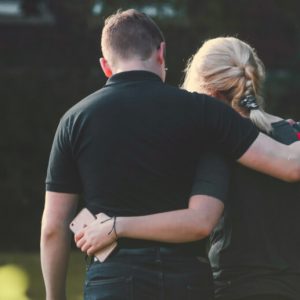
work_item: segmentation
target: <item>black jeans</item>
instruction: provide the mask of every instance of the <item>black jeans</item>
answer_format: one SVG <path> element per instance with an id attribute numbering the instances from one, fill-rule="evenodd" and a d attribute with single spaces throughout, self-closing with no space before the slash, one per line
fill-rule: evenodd
<path id="1" fill-rule="evenodd" d="M 255 296 L 244 297 L 246 298 L 242 298 L 239 300 L 291 300 L 291 299 L 284 296 L 278 295 L 253 295 Z"/>
<path id="2" fill-rule="evenodd" d="M 272 295 L 268 294 L 270 295 L 255 295 L 241 298 L 235 299 L 238 300 L 291 300 L 291 299 L 285 296 L 277 295 Z M 232 298 L 223 298 L 225 299 L 221 298 L 224 300 L 232 300 Z"/>
<path id="3" fill-rule="evenodd" d="M 135 249 L 120 249 L 110 257 L 103 263 L 95 262 L 88 267 L 84 291 L 84 300 L 103 300 L 105 299 L 114 300 L 213 300 L 213 285 L 210 266 L 203 258 L 198 258 L 194 256 L 187 256 L 170 253 L 163 247 L 151 247 L 153 248 Z"/>

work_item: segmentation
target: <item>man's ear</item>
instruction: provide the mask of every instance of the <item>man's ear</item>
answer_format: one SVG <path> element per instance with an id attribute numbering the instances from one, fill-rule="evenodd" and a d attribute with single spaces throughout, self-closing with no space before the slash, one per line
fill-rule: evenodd
<path id="1" fill-rule="evenodd" d="M 157 59 L 159 63 L 159 64 L 163 64 L 165 62 L 166 46 L 165 42 L 162 42 L 161 41 L 160 46 L 157 50 Z"/>
<path id="2" fill-rule="evenodd" d="M 109 78 L 112 76 L 112 72 L 111 68 L 108 63 L 106 59 L 103 57 L 101 57 L 100 60 L 100 64 L 103 71 L 106 77 Z"/>

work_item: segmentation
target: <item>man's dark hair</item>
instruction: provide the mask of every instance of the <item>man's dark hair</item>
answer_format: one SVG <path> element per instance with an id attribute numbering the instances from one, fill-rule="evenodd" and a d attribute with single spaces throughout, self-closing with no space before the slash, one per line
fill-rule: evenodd
<path id="1" fill-rule="evenodd" d="M 104 27 L 102 31 L 101 45 L 103 56 L 112 64 L 117 58 L 125 59 L 129 59 L 133 57 L 138 57 L 143 60 L 145 60 L 149 58 L 155 49 L 157 49 L 164 40 L 164 37 L 161 31 L 154 21 L 143 13 L 139 12 L 134 9 L 130 9 L 125 11 L 118 11 L 106 19 Z"/>

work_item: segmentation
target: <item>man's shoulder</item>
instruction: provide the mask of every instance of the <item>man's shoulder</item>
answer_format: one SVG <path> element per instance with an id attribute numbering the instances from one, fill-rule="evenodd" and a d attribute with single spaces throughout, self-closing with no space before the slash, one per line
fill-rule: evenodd
<path id="1" fill-rule="evenodd" d="M 110 107 L 119 103 L 120 91 L 112 89 L 108 86 L 105 86 L 100 89 L 92 93 L 84 98 L 67 110 L 61 118 L 61 122 L 69 122 L 73 123 L 73 121 L 77 120 L 85 119 L 97 112 L 104 107 Z M 196 112 L 203 109 L 206 101 L 214 99 L 205 94 L 200 94 L 195 92 L 191 92 L 181 88 L 165 83 L 154 93 L 150 94 L 154 97 L 158 96 L 159 99 L 165 100 L 169 99 L 175 106 L 175 102 L 176 103 L 188 110 L 191 109 Z M 121 95 L 125 96 L 125 90 L 122 90 L 123 93 Z M 117 100 L 118 101 L 112 101 L 110 100 Z"/>
<path id="2" fill-rule="evenodd" d="M 103 92 L 103 88 L 100 89 L 90 94 L 84 98 L 82 99 L 67 110 L 64 114 L 61 119 L 64 120 L 77 118 L 78 116 L 87 114 L 91 111 L 93 110 L 93 106 L 100 101 L 101 101 L 101 96 Z"/>
<path id="3" fill-rule="evenodd" d="M 195 92 L 188 91 L 179 87 L 174 86 L 169 84 L 164 84 L 164 88 L 165 92 L 171 95 L 173 94 L 175 96 L 183 101 L 190 101 L 199 104 L 203 104 L 205 101 L 213 99 L 209 96 L 208 95 Z"/>

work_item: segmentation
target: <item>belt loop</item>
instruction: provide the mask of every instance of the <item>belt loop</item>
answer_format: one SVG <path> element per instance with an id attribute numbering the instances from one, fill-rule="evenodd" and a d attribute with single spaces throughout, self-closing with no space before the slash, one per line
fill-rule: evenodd
<path id="1" fill-rule="evenodd" d="M 156 263 L 161 263 L 161 254 L 160 247 L 155 247 L 156 257 Z"/>
<path id="2" fill-rule="evenodd" d="M 87 272 L 94 261 L 94 256 L 88 256 L 86 253 L 85 256 L 86 270 Z"/>

